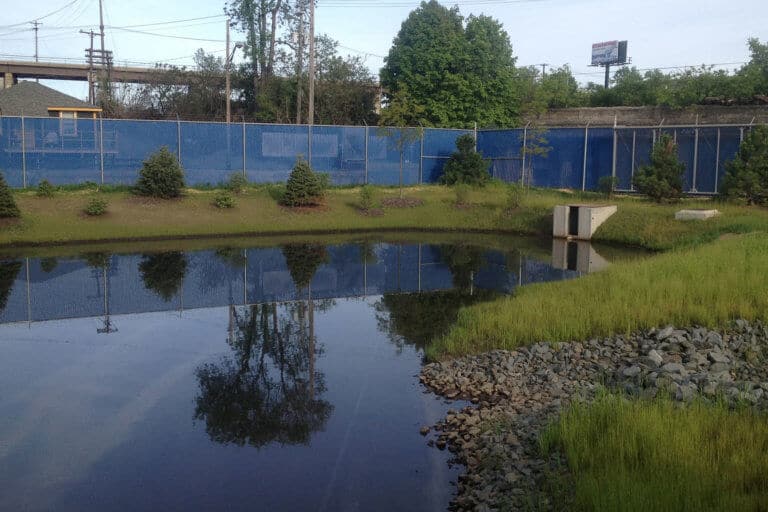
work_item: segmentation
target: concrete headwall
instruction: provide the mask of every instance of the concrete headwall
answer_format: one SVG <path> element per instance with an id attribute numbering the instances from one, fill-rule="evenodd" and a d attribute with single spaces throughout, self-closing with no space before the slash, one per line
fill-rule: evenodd
<path id="1" fill-rule="evenodd" d="M 589 122 L 591 126 L 613 126 L 615 120 L 621 126 L 655 126 L 663 122 L 664 125 L 679 125 L 696 124 L 697 114 L 699 124 L 733 124 L 768 123 L 768 105 L 742 106 L 694 106 L 683 109 L 674 109 L 666 107 L 604 107 L 553 109 L 541 114 L 529 116 L 526 120 L 537 126 L 558 127 L 584 126 Z"/>

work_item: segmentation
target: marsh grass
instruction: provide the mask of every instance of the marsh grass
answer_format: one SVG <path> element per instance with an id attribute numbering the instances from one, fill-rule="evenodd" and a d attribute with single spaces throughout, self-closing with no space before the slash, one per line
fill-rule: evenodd
<path id="1" fill-rule="evenodd" d="M 575 504 L 556 504 L 556 509 L 569 508 L 593 511 L 675 511 L 679 510 L 716 511 L 765 511 L 768 503 L 768 416 L 749 408 L 730 410 L 724 403 L 710 404 L 698 402 L 683 407 L 664 397 L 652 401 L 630 400 L 614 394 L 603 394 L 590 404 L 574 403 L 541 436 L 541 447 L 544 455 L 557 450 L 565 455 L 575 489 Z"/>
<path id="2" fill-rule="evenodd" d="M 581 340 L 670 324 L 682 325 L 722 326 L 734 318 L 766 319 L 768 312 L 768 233 L 754 233 L 722 240 L 692 249 L 678 250 L 642 260 L 619 262 L 604 271 L 575 280 L 529 285 L 518 289 L 516 295 L 487 303 L 471 306 L 459 312 L 457 323 L 446 336 L 438 339 L 428 348 L 427 355 L 432 359 L 498 349 L 509 349 L 539 341 L 558 341 Z"/>

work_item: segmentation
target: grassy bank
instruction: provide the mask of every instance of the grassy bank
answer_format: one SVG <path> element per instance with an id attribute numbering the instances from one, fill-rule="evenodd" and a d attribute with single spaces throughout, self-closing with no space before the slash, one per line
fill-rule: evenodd
<path id="1" fill-rule="evenodd" d="M 766 319 L 768 313 L 768 233 L 756 233 L 724 239 L 691 249 L 677 250 L 643 260 L 620 262 L 601 272 L 575 280 L 532 285 L 519 289 L 517 295 L 474 306 L 461 311 L 456 324 L 446 336 L 435 341 L 428 349 L 428 356 L 435 358 L 481 352 L 500 348 L 509 349 L 536 341 L 560 341 L 577 340 L 669 324 L 717 327 L 734 318 Z"/>
<path id="2" fill-rule="evenodd" d="M 182 199 L 166 201 L 140 198 L 121 188 L 100 192 L 85 189 L 60 191 L 52 198 L 40 198 L 32 191 L 16 191 L 15 196 L 22 212 L 22 220 L 0 224 L 0 245 L 23 245 L 115 240 L 152 239 L 253 234 L 274 234 L 379 230 L 481 230 L 534 235 L 551 235 L 551 208 L 556 204 L 584 201 L 604 201 L 595 194 L 576 194 L 547 190 L 534 190 L 527 194 L 520 208 L 510 211 L 506 208 L 506 188 L 498 184 L 470 193 L 471 207 L 456 208 L 454 190 L 439 186 L 408 187 L 405 195 L 423 200 L 423 205 L 412 208 L 385 208 L 382 215 L 364 215 L 358 210 L 359 188 L 339 188 L 330 190 L 324 207 L 311 211 L 296 211 L 280 207 L 268 187 L 252 187 L 236 198 L 237 206 L 230 210 L 217 209 L 212 204 L 216 190 L 188 190 Z M 610 201 L 619 205 L 619 211 L 597 233 L 596 240 L 663 250 L 714 239 L 723 233 L 738 233 L 768 228 L 768 211 L 727 205 L 716 205 L 724 212 L 720 218 L 704 223 L 681 223 L 673 220 L 674 211 L 682 207 L 712 207 L 708 200 L 690 200 L 681 205 L 658 206 L 636 198 L 617 198 Z M 108 212 L 104 217 L 89 218 L 81 213 L 85 205 L 92 197 L 102 197 L 109 202 Z M 379 199 L 398 196 L 398 190 L 393 188 L 377 188 Z"/>
<path id="3" fill-rule="evenodd" d="M 707 510 L 765 510 L 768 505 L 768 422 L 765 415 L 748 409 L 731 411 L 725 405 L 706 405 L 698 402 L 682 409 L 668 400 L 630 401 L 616 395 L 606 395 L 589 404 L 574 404 L 541 437 L 543 451 L 559 450 L 566 455 L 575 491 L 575 509 L 592 511 Z"/>

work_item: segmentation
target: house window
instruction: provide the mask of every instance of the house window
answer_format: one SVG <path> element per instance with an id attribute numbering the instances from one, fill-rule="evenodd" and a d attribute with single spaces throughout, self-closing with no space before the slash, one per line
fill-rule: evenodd
<path id="1" fill-rule="evenodd" d="M 77 112 L 60 112 L 60 132 L 62 136 L 77 136 Z"/>

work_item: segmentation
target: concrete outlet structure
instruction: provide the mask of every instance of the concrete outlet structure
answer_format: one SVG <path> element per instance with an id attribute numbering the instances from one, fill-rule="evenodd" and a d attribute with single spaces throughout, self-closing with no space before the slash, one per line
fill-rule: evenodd
<path id="1" fill-rule="evenodd" d="M 716 216 L 721 213 L 717 210 L 698 210 L 693 209 L 689 210 L 681 210 L 675 213 L 675 220 L 705 220 Z"/>
<path id="2" fill-rule="evenodd" d="M 575 241 L 564 239 L 553 239 L 552 250 L 552 267 L 565 270 L 573 270 L 583 273 L 589 273 L 602 270 L 611 264 L 594 250 L 590 242 L 584 241 Z"/>
<path id="3" fill-rule="evenodd" d="M 557 238 L 568 238 L 580 240 L 590 240 L 598 227 L 617 211 L 616 205 L 599 205 L 573 204 L 571 205 L 559 205 L 554 207 L 553 232 L 553 236 Z"/>

